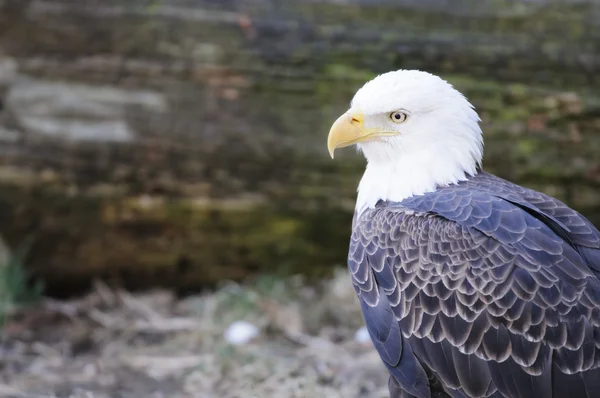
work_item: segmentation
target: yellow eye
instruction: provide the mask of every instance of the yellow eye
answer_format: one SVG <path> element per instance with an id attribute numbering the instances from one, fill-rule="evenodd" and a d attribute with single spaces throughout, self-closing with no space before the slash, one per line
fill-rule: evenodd
<path id="1" fill-rule="evenodd" d="M 398 123 L 403 123 L 408 117 L 409 116 L 405 113 L 401 111 L 395 111 L 390 114 L 390 118 L 393 122 Z"/>

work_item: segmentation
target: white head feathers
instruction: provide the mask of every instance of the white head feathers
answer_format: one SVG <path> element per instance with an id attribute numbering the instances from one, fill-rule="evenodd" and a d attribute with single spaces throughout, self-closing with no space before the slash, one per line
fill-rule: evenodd
<path id="1" fill-rule="evenodd" d="M 434 191 L 437 187 L 456 183 L 476 173 L 483 157 L 483 140 L 478 115 L 465 97 L 448 83 L 435 75 L 415 70 L 399 70 L 381 75 L 365 84 L 355 95 L 351 104 L 351 109 L 364 114 L 364 127 L 397 132 L 395 136 L 386 136 L 358 143 L 357 147 L 362 151 L 368 162 L 365 173 L 360 183 L 357 204 L 357 212 L 372 207 L 380 200 L 400 201 L 408 197 Z M 408 116 L 403 123 L 394 123 L 389 114 L 395 111 L 401 111 Z"/>

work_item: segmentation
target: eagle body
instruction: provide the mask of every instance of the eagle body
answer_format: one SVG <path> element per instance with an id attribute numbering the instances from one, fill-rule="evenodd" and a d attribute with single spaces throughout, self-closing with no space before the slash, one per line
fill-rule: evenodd
<path id="1" fill-rule="evenodd" d="M 600 232 L 583 216 L 556 199 L 486 173 L 482 170 L 483 134 L 475 107 L 447 81 L 423 71 L 400 70 L 383 74 L 366 83 L 353 97 L 349 110 L 333 123 L 326 142 L 331 156 L 337 148 L 355 145 L 368 161 L 359 186 L 350 244 L 348 265 L 370 337 L 390 375 L 388 386 L 392 398 L 600 398 Z"/>
<path id="2" fill-rule="evenodd" d="M 592 398 L 600 395 L 600 232 L 581 215 L 554 198 L 519 186 L 484 172 L 480 172 L 467 180 L 398 202 L 380 202 L 375 207 L 355 216 L 348 259 L 348 265 L 372 341 L 390 372 L 390 390 L 393 397 L 405 397 Z"/>

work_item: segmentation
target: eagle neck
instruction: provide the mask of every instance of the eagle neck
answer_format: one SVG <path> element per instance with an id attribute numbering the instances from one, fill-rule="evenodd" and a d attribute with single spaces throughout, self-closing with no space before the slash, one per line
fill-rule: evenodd
<path id="1" fill-rule="evenodd" d="M 380 161 L 368 161 L 365 172 L 359 184 L 356 211 L 359 214 L 370 208 L 374 208 L 378 201 L 400 202 L 412 196 L 433 192 L 440 187 L 447 186 L 466 180 L 477 173 L 477 163 L 472 159 L 461 158 L 458 154 L 453 154 L 451 148 L 436 154 L 431 152 L 425 153 L 414 152 L 392 160 Z"/>

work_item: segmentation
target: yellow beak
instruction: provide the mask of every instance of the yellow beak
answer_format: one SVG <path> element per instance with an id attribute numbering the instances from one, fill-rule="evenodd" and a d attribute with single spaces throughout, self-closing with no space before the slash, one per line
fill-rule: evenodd
<path id="1" fill-rule="evenodd" d="M 327 144 L 330 155 L 333 159 L 335 149 L 348 146 L 358 142 L 365 137 L 364 120 L 364 115 L 361 113 L 357 113 L 347 112 L 339 117 L 333 124 L 329 132 Z"/>
<path id="2" fill-rule="evenodd" d="M 361 142 L 367 141 L 377 137 L 395 135 L 398 133 L 394 132 L 387 132 L 380 129 L 373 128 L 367 129 L 364 125 L 364 114 L 351 110 L 341 116 L 333 123 L 328 136 L 327 144 L 330 155 L 333 159 L 335 149 L 349 146 Z"/>

